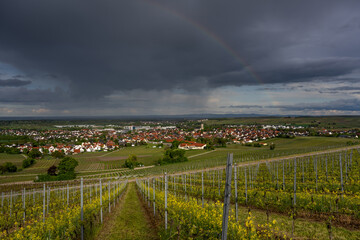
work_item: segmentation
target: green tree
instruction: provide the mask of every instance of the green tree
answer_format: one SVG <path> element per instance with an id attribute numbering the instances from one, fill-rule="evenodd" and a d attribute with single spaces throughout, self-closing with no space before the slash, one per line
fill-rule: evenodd
<path id="1" fill-rule="evenodd" d="M 134 169 L 135 167 L 143 165 L 142 163 L 137 161 L 137 156 L 133 154 L 130 154 L 128 158 L 123 165 L 123 167 L 129 168 L 130 169 Z"/>
<path id="2" fill-rule="evenodd" d="M 24 159 L 22 165 L 23 168 L 27 168 L 34 164 L 35 164 L 36 160 L 32 158 L 26 158 L 28 159 Z"/>
<path id="3" fill-rule="evenodd" d="M 215 139 L 214 137 L 213 143 L 214 141 L 214 146 L 219 147 L 227 147 L 226 144 L 226 142 L 227 140 L 223 138 L 220 138 L 216 137 Z"/>
<path id="4" fill-rule="evenodd" d="M 205 149 L 210 150 L 214 150 L 215 148 L 212 143 L 208 143 L 205 147 Z"/>
<path id="5" fill-rule="evenodd" d="M 47 155 L 49 154 L 49 150 L 47 148 L 43 148 L 43 152 L 46 156 Z"/>
<path id="6" fill-rule="evenodd" d="M 6 147 L 5 150 L 6 153 L 11 154 L 20 154 L 21 153 L 19 149 L 14 147 Z"/>
<path id="7" fill-rule="evenodd" d="M 179 141 L 175 140 L 172 142 L 171 149 L 178 149 L 178 147 L 180 143 Z"/>
<path id="8" fill-rule="evenodd" d="M 128 160 L 133 161 L 137 161 L 137 156 L 135 154 L 131 154 L 130 156 L 129 154 Z"/>
<path id="9" fill-rule="evenodd" d="M 70 157 L 64 157 L 60 162 L 58 167 L 59 173 L 59 175 L 70 173 L 74 173 L 75 171 L 76 166 L 78 166 L 78 163 L 74 158 Z"/>
<path id="10" fill-rule="evenodd" d="M 32 149 L 28 154 L 29 157 L 32 158 L 38 158 L 42 157 L 42 153 L 37 149 Z"/>
<path id="11" fill-rule="evenodd" d="M 53 157 L 59 159 L 63 158 L 65 155 L 62 151 L 55 151 L 50 155 Z"/>
<path id="12" fill-rule="evenodd" d="M 167 149 L 164 154 L 164 157 L 157 162 L 161 165 L 170 163 L 183 162 L 188 161 L 188 160 L 185 156 L 185 150 L 179 149 Z"/>

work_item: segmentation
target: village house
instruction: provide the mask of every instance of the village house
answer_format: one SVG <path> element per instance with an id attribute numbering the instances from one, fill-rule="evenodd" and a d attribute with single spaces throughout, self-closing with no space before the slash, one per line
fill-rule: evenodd
<path id="1" fill-rule="evenodd" d="M 178 148 L 180 149 L 189 150 L 193 150 L 198 149 L 196 150 L 203 149 L 206 147 L 206 144 L 198 143 L 194 142 L 190 142 L 190 141 L 188 142 L 180 143 Z"/>

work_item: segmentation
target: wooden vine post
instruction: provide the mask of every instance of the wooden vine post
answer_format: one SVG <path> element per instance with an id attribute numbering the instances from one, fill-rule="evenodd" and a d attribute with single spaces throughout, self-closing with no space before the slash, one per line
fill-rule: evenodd
<path id="1" fill-rule="evenodd" d="M 223 212 L 222 231 L 222 235 L 221 239 L 224 240 L 228 239 L 227 238 L 227 233 L 229 217 L 230 202 L 231 192 L 231 184 L 232 170 L 233 154 L 231 153 L 232 154 L 228 154 L 227 160 L 226 171 L 226 178 L 224 196 L 224 203 Z"/>

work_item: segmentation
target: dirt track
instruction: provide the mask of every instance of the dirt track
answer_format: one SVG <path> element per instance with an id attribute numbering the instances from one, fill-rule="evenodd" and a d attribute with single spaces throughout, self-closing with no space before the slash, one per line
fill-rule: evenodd
<path id="1" fill-rule="evenodd" d="M 110 161 L 123 160 L 128 158 L 128 156 L 119 156 L 117 157 L 97 157 L 97 159 L 99 159 L 101 161 Z M 144 157 L 148 157 L 152 155 L 139 155 L 136 157 L 140 158 Z"/>

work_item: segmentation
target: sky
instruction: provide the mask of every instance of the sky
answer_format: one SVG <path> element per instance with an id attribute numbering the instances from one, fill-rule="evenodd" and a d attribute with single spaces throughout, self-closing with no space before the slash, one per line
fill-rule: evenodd
<path id="1" fill-rule="evenodd" d="M 304 0 L 230 0 L 226 1 L 210 0 L 42 0 L 23 1 L 17 0 L 1 0 L 0 5 L 0 116 L 121 116 L 144 115 L 221 114 L 308 115 L 360 115 L 360 1 Z"/>

